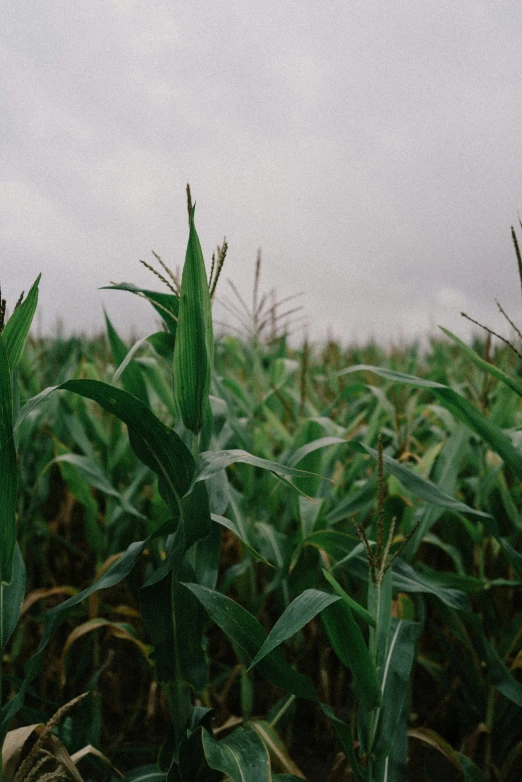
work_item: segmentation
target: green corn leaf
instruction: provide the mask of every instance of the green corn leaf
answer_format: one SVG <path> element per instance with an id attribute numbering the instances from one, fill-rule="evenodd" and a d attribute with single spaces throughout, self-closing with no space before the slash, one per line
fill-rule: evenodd
<path id="1" fill-rule="evenodd" d="M 390 753 L 406 699 L 408 683 L 413 663 L 415 652 L 415 646 L 421 629 L 418 623 L 402 620 L 392 619 L 387 653 L 382 672 L 382 707 L 378 713 L 376 733 L 372 751 L 378 759 L 386 759 Z"/>
<path id="2" fill-rule="evenodd" d="M 140 590 L 140 608 L 154 646 L 153 658 L 155 662 L 158 680 L 163 683 L 174 681 L 178 675 L 197 692 L 201 692 L 208 685 L 208 668 L 202 646 L 202 638 L 205 615 L 200 602 L 180 585 L 179 578 L 194 578 L 194 572 L 185 558 L 177 567 L 161 580 Z M 176 627 L 174 628 L 172 616 L 176 616 Z"/>
<path id="3" fill-rule="evenodd" d="M 397 557 L 393 564 L 393 585 L 395 589 L 409 593 L 421 592 L 427 594 L 432 594 L 444 603 L 450 607 L 460 611 L 471 611 L 471 606 L 470 601 L 466 594 L 459 590 L 444 586 L 432 579 L 428 574 L 420 573 L 399 557 Z"/>
<path id="4" fill-rule="evenodd" d="M 106 410 L 112 413 L 128 426 L 130 444 L 140 460 L 158 475 L 158 485 L 160 493 L 174 515 L 181 515 L 181 499 L 187 492 L 190 486 L 194 468 L 194 461 L 190 452 L 175 431 L 163 424 L 144 403 L 125 391 L 96 380 L 71 380 L 51 389 L 47 389 L 27 403 L 21 413 L 19 421 L 40 401 L 57 389 L 69 390 L 96 401 Z"/>
<path id="5" fill-rule="evenodd" d="M 270 563 L 246 541 L 242 535 L 237 525 L 229 519 L 220 515 L 212 513 L 211 516 L 212 520 L 218 524 L 232 531 L 241 542 L 248 552 L 257 560 L 262 562 L 270 568 L 274 567 Z"/>
<path id="6" fill-rule="evenodd" d="M 514 378 L 508 375 L 499 368 L 483 359 L 470 347 L 463 342 L 454 333 L 440 326 L 439 327 L 443 333 L 457 344 L 465 355 L 476 365 L 511 388 L 519 397 L 522 397 L 522 385 Z"/>
<path id="7" fill-rule="evenodd" d="M 437 486 L 448 495 L 453 496 L 457 489 L 457 478 L 464 451 L 468 443 L 470 435 L 469 429 L 462 424 L 458 424 L 450 436 L 444 443 L 437 460 L 435 469 Z M 440 506 L 430 504 L 423 513 L 419 527 L 409 547 L 409 553 L 412 558 L 415 553 L 429 531 L 438 520 L 444 511 Z"/>
<path id="8" fill-rule="evenodd" d="M 16 544 L 13 562 L 13 576 L 9 584 L 0 584 L 0 618 L 1 622 L 0 631 L 0 652 L 3 652 L 17 624 L 25 594 L 26 578 L 26 572 L 24 560 L 18 544 Z"/>
<path id="9" fill-rule="evenodd" d="M 122 493 L 114 488 L 100 466 L 89 457 L 71 453 L 64 453 L 57 456 L 49 462 L 48 467 L 54 463 L 67 464 L 73 466 L 84 477 L 88 484 L 103 493 L 114 498 L 120 502 L 124 511 L 130 515 L 143 519 L 145 518 L 132 504 L 126 501 Z"/>
<path id="10" fill-rule="evenodd" d="M 469 598 L 462 591 L 444 586 L 425 573 L 420 573 L 399 557 L 394 560 L 391 570 L 392 576 L 392 586 L 396 590 L 408 593 L 418 593 L 431 594 L 450 607 L 460 611 L 470 611 L 470 605 Z M 368 563 L 362 545 L 358 545 L 336 565 L 342 567 L 349 573 L 365 582 L 369 581 L 369 574 Z"/>
<path id="11" fill-rule="evenodd" d="M 360 629 L 349 606 L 343 599 L 327 607 L 322 613 L 322 618 L 331 644 L 335 652 L 343 664 L 350 669 L 353 675 L 359 696 L 369 710 L 379 707 L 382 702 L 381 689 L 376 669 Z"/>
<path id="12" fill-rule="evenodd" d="M 184 425 L 195 434 L 199 434 L 203 424 L 205 407 L 208 403 L 214 349 L 210 295 L 201 246 L 194 224 L 194 206 L 190 215 L 190 233 L 182 277 L 178 324 L 174 353 L 174 393 L 180 409 Z"/>
<path id="13" fill-rule="evenodd" d="M 304 545 L 310 545 L 324 552 L 338 562 L 357 555 L 362 549 L 362 544 L 359 543 L 359 539 L 354 535 L 350 535 L 333 530 L 320 530 L 308 536 L 303 542 Z"/>
<path id="14" fill-rule="evenodd" d="M 179 298 L 173 294 L 167 294 L 138 287 L 131 283 L 122 283 L 108 286 L 104 286 L 100 289 L 119 290 L 128 291 L 141 296 L 149 300 L 158 313 L 162 318 L 169 331 L 172 335 L 176 334 L 179 310 Z"/>
<path id="15" fill-rule="evenodd" d="M 148 396 L 145 383 L 139 366 L 131 360 L 135 351 L 144 340 L 140 340 L 134 347 L 129 350 L 117 332 L 106 313 L 104 313 L 108 338 L 112 354 L 115 362 L 118 367 L 117 376 L 121 376 L 122 384 L 125 390 L 139 399 L 146 404 L 149 404 Z"/>
<path id="16" fill-rule="evenodd" d="M 267 635 L 260 623 L 245 609 L 233 600 L 220 593 L 193 583 L 183 584 L 198 598 L 211 618 L 231 640 L 248 666 L 264 643 Z M 317 697 L 312 681 L 308 677 L 298 674 L 288 663 L 278 646 L 258 663 L 258 670 L 262 676 L 280 688 L 303 698 L 316 701 Z"/>
<path id="17" fill-rule="evenodd" d="M 304 445 L 296 451 L 288 458 L 287 463 L 289 467 L 294 467 L 309 454 L 318 450 L 332 445 L 347 444 L 345 439 L 337 437 L 324 437 L 312 441 Z"/>
<path id="18" fill-rule="evenodd" d="M 42 275 L 38 275 L 26 298 L 18 308 L 14 310 L 11 316 L 6 324 L 2 333 L 3 338 L 11 372 L 17 367 L 23 352 L 25 342 L 36 310 L 38 299 L 38 284 Z"/>
<path id="19" fill-rule="evenodd" d="M 219 742 L 214 739 L 208 731 L 203 731 L 202 738 L 204 751 L 207 762 L 210 767 L 221 771 L 229 776 L 233 782 L 271 782 L 272 777 L 268 752 L 261 739 L 253 729 L 248 725 L 244 728 L 238 728 Z"/>
<path id="20" fill-rule="evenodd" d="M 362 606 L 356 601 L 349 596 L 334 577 L 324 569 L 322 571 L 324 576 L 341 598 L 345 601 L 352 611 L 356 614 L 371 627 L 375 627 L 376 623 L 375 618 Z"/>
<path id="21" fill-rule="evenodd" d="M 414 376 L 368 365 L 359 365 L 342 370 L 338 375 L 342 375 L 357 371 L 365 371 L 372 372 L 388 380 L 431 390 L 445 408 L 485 440 L 491 447 L 511 468 L 518 478 L 522 478 L 522 454 L 513 445 L 509 437 L 462 396 L 446 385 L 418 378 Z"/>
<path id="22" fill-rule="evenodd" d="M 339 600 L 339 596 L 331 595 L 315 589 L 307 589 L 294 599 L 279 618 L 249 666 L 249 671 L 271 651 L 300 630 L 306 624 L 329 605 Z"/>
<path id="23" fill-rule="evenodd" d="M 491 684 L 508 699 L 522 708 L 522 685 L 505 666 L 497 651 L 484 635 L 479 618 L 474 614 L 469 613 L 466 618 L 473 628 L 475 640 L 480 650 L 481 659 L 485 664 L 485 669 L 489 677 Z"/>
<path id="24" fill-rule="evenodd" d="M 408 747 L 407 725 L 408 719 L 408 706 L 407 699 L 405 699 L 390 753 L 388 757 L 377 762 L 375 767 L 374 778 L 380 782 L 407 782 L 408 778 L 407 773 Z"/>
<path id="25" fill-rule="evenodd" d="M 245 451 L 237 449 L 228 450 L 213 452 L 208 451 L 200 454 L 195 474 L 193 480 L 193 485 L 199 481 L 204 481 L 218 473 L 221 470 L 235 463 L 243 463 L 247 464 L 271 471 L 279 475 L 299 477 L 306 477 L 316 474 L 290 467 L 252 455 Z"/>
<path id="26" fill-rule="evenodd" d="M 17 490 L 17 475 L 16 454 L 13 436 L 13 422 L 11 380 L 11 371 L 3 335 L 0 333 L 0 583 L 7 584 L 11 582 L 13 570 L 13 561 L 16 539 L 16 525 L 15 510 Z"/>
<path id="27" fill-rule="evenodd" d="M 362 487 L 352 492 L 345 497 L 328 512 L 326 518 L 332 524 L 350 517 L 357 513 L 361 513 L 362 517 L 374 505 L 378 487 L 377 476 L 375 475 L 367 480 Z"/>
<path id="28" fill-rule="evenodd" d="M 144 540 L 133 542 L 117 560 L 113 562 L 101 576 L 88 587 L 59 605 L 48 611 L 45 617 L 45 625 L 44 632 L 39 645 L 34 655 L 26 663 L 25 670 L 24 689 L 39 673 L 44 661 L 44 652 L 53 634 L 74 608 L 91 595 L 102 589 L 109 588 L 121 582 L 131 571 L 145 549 L 149 546 L 152 539 L 166 535 L 172 532 L 172 523 L 167 522 Z M 11 709 L 9 713 L 11 717 L 15 714 L 16 710 Z M 23 695 L 21 702 L 17 701 L 19 709 L 23 704 Z M 1 717 L 4 719 L 4 709 Z M 8 705 L 13 704 L 13 699 Z"/>
<path id="29" fill-rule="evenodd" d="M 368 587 L 367 606 L 369 611 L 376 619 L 376 628 L 370 627 L 369 638 L 369 644 L 379 677 L 382 677 L 386 656 L 388 652 L 388 645 L 390 629 L 392 608 L 392 582 L 393 574 L 389 568 L 384 575 L 379 587 L 375 584 L 371 578 L 368 579 Z"/>
<path id="30" fill-rule="evenodd" d="M 399 480 L 405 489 L 421 499 L 447 509 L 457 512 L 472 514 L 480 517 L 491 526 L 496 526 L 490 514 L 474 509 L 449 495 L 432 482 L 415 473 L 410 469 L 384 453 L 383 458 L 385 468 Z M 352 442 L 351 447 L 360 452 L 365 451 L 377 460 L 378 451 L 364 444 Z"/>

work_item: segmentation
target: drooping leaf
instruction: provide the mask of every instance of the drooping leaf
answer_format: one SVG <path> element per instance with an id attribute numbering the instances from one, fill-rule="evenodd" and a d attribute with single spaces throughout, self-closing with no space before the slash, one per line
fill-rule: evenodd
<path id="1" fill-rule="evenodd" d="M 273 567 L 270 562 L 269 562 L 246 541 L 242 535 L 236 523 L 225 517 L 215 514 L 211 514 L 212 520 L 233 532 L 250 554 L 257 560 L 262 562 L 269 567 Z"/>
<path id="2" fill-rule="evenodd" d="M 17 426 L 32 409 L 56 390 L 69 390 L 95 401 L 122 421 L 127 424 L 131 446 L 140 460 L 157 474 L 160 493 L 172 512 L 179 517 L 181 513 L 181 500 L 190 487 L 194 469 L 194 461 L 190 452 L 176 432 L 161 422 L 144 403 L 125 391 L 96 380 L 70 380 L 58 386 L 48 388 L 27 402 L 21 412 L 17 422 Z"/>
<path id="3" fill-rule="evenodd" d="M 497 651 L 485 636 L 481 624 L 479 617 L 474 614 L 469 613 L 466 618 L 473 628 L 474 634 L 474 638 L 480 650 L 481 659 L 485 664 L 485 669 L 489 677 L 491 684 L 508 699 L 522 708 L 522 685 L 505 666 Z"/>
<path id="4" fill-rule="evenodd" d="M 393 563 L 393 585 L 395 589 L 409 593 L 422 592 L 428 594 L 432 594 L 440 599 L 444 603 L 450 607 L 460 611 L 471 611 L 471 606 L 468 596 L 461 591 L 448 587 L 443 586 L 429 577 L 429 575 L 420 572 L 412 567 L 398 556 Z"/>
<path id="5" fill-rule="evenodd" d="M 288 467 L 294 467 L 309 454 L 323 448 L 333 445 L 346 444 L 346 440 L 338 437 L 324 437 L 312 441 L 306 444 L 293 453 L 287 461 Z"/>
<path id="6" fill-rule="evenodd" d="M 179 310 L 179 298 L 173 294 L 168 294 L 138 287 L 131 283 L 126 283 L 121 283 L 108 286 L 104 286 L 100 289 L 119 290 L 128 291 L 146 298 L 156 310 L 165 323 L 169 331 L 172 335 L 176 334 L 177 323 Z"/>
<path id="7" fill-rule="evenodd" d="M 44 652 L 53 634 L 63 621 L 76 606 L 91 595 L 98 591 L 115 585 L 128 575 L 147 546 L 152 538 L 166 533 L 163 526 L 146 539 L 142 541 L 133 542 L 120 557 L 116 560 L 103 572 L 101 576 L 88 587 L 59 605 L 48 611 L 46 615 L 44 632 L 36 652 L 27 662 L 25 668 L 26 677 L 24 681 L 30 683 L 39 673 L 44 660 Z"/>
<path id="8" fill-rule="evenodd" d="M 233 449 L 214 452 L 207 451 L 200 454 L 195 474 L 193 480 L 194 484 L 200 481 L 204 481 L 215 475 L 221 470 L 237 462 L 248 464 L 257 467 L 274 472 L 279 476 L 302 477 L 313 475 L 312 473 L 287 466 L 255 456 L 245 451 L 238 449 Z"/>

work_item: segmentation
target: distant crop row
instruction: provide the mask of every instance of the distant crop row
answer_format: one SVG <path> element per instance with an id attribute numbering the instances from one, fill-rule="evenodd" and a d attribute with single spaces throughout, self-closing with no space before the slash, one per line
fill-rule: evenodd
<path id="1" fill-rule="evenodd" d="M 522 751 L 522 538 L 521 361 L 515 345 L 476 340 L 471 347 L 449 332 L 424 352 L 416 345 L 397 348 L 288 345 L 284 318 L 294 313 L 259 292 L 259 261 L 252 306 L 239 302 L 241 336 L 213 336 L 212 303 L 227 247 L 218 248 L 208 281 L 189 197 L 189 239 L 181 281 L 161 262 L 162 292 L 123 283 L 111 287 L 147 298 L 161 320 L 161 329 L 128 348 L 107 316 L 105 339 L 28 339 L 37 303 L 39 279 L 5 322 L 0 323 L 0 624 L 3 659 L 1 730 L 4 782 L 63 779 L 189 782 L 263 782 L 301 779 L 366 782 L 518 780 Z"/>

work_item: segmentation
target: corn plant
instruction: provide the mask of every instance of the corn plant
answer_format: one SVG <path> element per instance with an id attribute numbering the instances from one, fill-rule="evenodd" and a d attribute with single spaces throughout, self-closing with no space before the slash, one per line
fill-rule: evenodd
<path id="1" fill-rule="evenodd" d="M 119 370 L 129 391 L 94 379 L 72 379 L 44 390 L 27 402 L 18 419 L 19 425 L 37 405 L 58 390 L 70 391 L 92 400 L 127 425 L 131 448 L 144 465 L 157 475 L 160 494 L 169 512 L 169 518 L 143 540 L 133 542 L 95 583 L 47 613 L 45 630 L 37 652 L 26 665 L 26 676 L 15 703 L 11 702 L 10 717 L 20 704 L 27 686 L 40 673 L 48 640 L 71 610 L 95 592 L 118 583 L 129 574 L 145 550 L 157 553 L 141 591 L 141 611 L 153 641 L 156 675 L 162 684 L 170 706 L 171 726 L 158 760 L 160 770 L 168 780 L 219 779 L 225 773 L 236 779 L 269 780 L 271 771 L 267 750 L 258 734 L 247 725 L 217 743 L 209 730 L 212 710 L 196 703 L 193 697 L 204 690 L 208 681 L 208 666 L 202 645 L 205 619 L 198 590 L 214 594 L 219 561 L 219 529 L 224 525 L 241 537 L 240 531 L 221 515 L 227 505 L 224 469 L 233 463 L 245 463 L 271 471 L 284 478 L 307 476 L 307 472 L 257 457 L 239 449 L 208 451 L 213 433 L 212 399 L 209 394 L 214 350 L 209 287 L 191 205 L 189 214 L 190 232 L 179 295 L 144 292 L 162 316 L 168 331 L 149 338 L 152 345 L 165 355 L 172 353 L 174 390 L 170 409 L 177 414 L 174 428 L 163 423 L 150 409 L 139 371 L 129 372 L 132 354 L 122 360 Z M 281 660 L 270 658 L 266 666 L 270 674 L 281 678 Z M 287 663 L 282 672 L 293 681 L 295 674 Z M 114 353 L 119 349 L 116 333 L 110 333 Z M 79 468 L 81 460 L 69 458 L 68 462 Z M 122 285 L 129 290 L 138 291 L 129 285 Z"/>

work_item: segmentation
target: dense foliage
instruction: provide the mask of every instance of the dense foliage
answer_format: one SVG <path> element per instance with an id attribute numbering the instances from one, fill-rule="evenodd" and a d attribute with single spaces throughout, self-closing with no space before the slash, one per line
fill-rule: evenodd
<path id="1" fill-rule="evenodd" d="M 264 341 L 256 327 L 246 337 L 212 336 L 211 300 L 192 210 L 184 277 L 167 292 L 144 291 L 126 283 L 116 287 L 146 296 L 162 318 L 162 329 L 129 350 L 107 317 L 107 335 L 96 339 L 26 339 L 36 304 L 37 284 L 7 322 L 0 339 L 2 399 L 1 624 L 3 652 L 4 779 L 117 779 L 117 768 L 131 780 L 386 780 L 518 780 L 522 746 L 522 568 L 520 359 L 508 346 L 477 340 L 470 348 L 449 333 L 423 350 L 416 344 L 386 350 L 374 344 L 346 349 L 336 343 L 289 348 L 283 328 Z M 53 765 L 38 745 L 31 758 L 45 771 L 15 776 L 16 765 L 29 751 L 27 730 L 13 756 L 14 727 L 36 725 L 47 741 L 52 732 L 72 764 Z M 43 727 L 61 707 L 85 691 L 89 695 L 61 711 L 49 730 Z M 252 309 L 258 323 L 261 303 Z"/>

